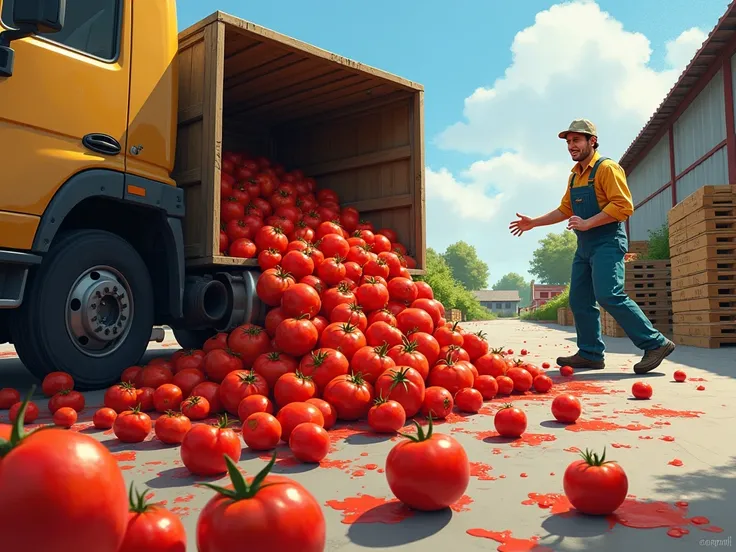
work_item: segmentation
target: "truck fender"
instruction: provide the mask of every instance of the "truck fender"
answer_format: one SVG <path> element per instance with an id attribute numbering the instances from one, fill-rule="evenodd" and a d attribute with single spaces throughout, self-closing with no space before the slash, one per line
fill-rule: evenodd
<path id="1" fill-rule="evenodd" d="M 157 210 L 165 217 L 166 225 L 161 229 L 166 243 L 166 263 L 168 267 L 168 276 L 169 290 L 168 303 L 170 315 L 175 318 L 182 316 L 182 309 L 185 275 L 185 260 L 183 230 L 181 220 L 185 215 L 184 200 L 184 191 L 179 188 L 141 177 L 105 169 L 89 169 L 73 175 L 58 189 L 41 218 L 32 247 L 32 253 L 41 254 L 48 252 L 53 240 L 65 219 L 74 208 L 82 202 L 91 198 L 105 198 Z"/>

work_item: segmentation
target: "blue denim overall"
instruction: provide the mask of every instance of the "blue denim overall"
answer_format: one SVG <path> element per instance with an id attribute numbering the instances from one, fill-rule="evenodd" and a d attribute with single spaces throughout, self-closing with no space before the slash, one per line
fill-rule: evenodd
<path id="1" fill-rule="evenodd" d="M 656 349 L 666 343 L 665 337 L 655 329 L 636 303 L 631 300 L 624 291 L 624 256 L 628 249 L 628 242 L 623 222 L 613 222 L 583 231 L 576 231 L 578 243 L 572 267 L 569 304 L 574 315 L 579 353 L 586 359 L 596 361 L 602 360 L 605 347 L 601 335 L 600 311 L 595 301 L 613 316 L 635 345 L 642 350 Z M 582 219 L 588 219 L 601 212 L 595 192 L 595 177 L 600 164 L 608 158 L 600 158 L 595 163 L 589 176 L 587 186 L 574 187 L 575 172 L 570 177 L 570 200 L 573 213 Z"/>

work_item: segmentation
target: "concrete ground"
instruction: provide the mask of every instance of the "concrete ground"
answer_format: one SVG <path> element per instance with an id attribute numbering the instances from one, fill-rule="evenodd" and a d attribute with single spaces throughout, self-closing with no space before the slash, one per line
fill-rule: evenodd
<path id="1" fill-rule="evenodd" d="M 328 527 L 328 551 L 402 548 L 406 550 L 595 550 L 606 551 L 637 550 L 685 551 L 732 546 L 736 525 L 736 442 L 735 436 L 736 355 L 733 349 L 709 350 L 681 347 L 656 371 L 644 377 L 634 375 L 631 368 L 640 354 L 627 339 L 607 338 L 607 369 L 600 372 L 578 372 L 571 378 L 559 377 L 553 363 L 557 355 L 576 351 L 573 328 L 508 320 L 466 324 L 487 333 L 490 344 L 519 351 L 526 348 L 533 363 L 551 362 L 555 385 L 548 395 L 513 397 L 515 405 L 524 409 L 530 422 L 525 436 L 515 441 L 500 439 L 493 430 L 493 412 L 508 399 L 491 400 L 477 416 L 454 416 L 436 429 L 461 441 L 470 457 L 472 477 L 465 496 L 448 511 L 430 514 L 409 511 L 394 500 L 383 473 L 386 454 L 397 440 L 371 434 L 363 424 L 341 425 L 332 432 L 334 449 L 320 465 L 299 464 L 284 447 L 275 470 L 302 482 L 322 504 Z M 195 531 L 198 514 L 213 492 L 197 486 L 181 463 L 178 448 L 166 446 L 154 439 L 137 445 L 123 445 L 112 434 L 89 427 L 92 413 L 102 402 L 103 392 L 87 393 L 87 407 L 76 428 L 99 439 L 115 453 L 127 480 L 150 489 L 155 501 L 163 501 L 183 518 L 192 551 L 196 550 Z M 588 448 L 601 452 L 606 446 L 607 458 L 619 461 L 628 475 L 630 497 L 612 518 L 602 519 L 574 514 L 563 496 L 562 475 L 568 464 L 578 458 L 577 450 Z M 0 349 L 0 386 L 25 390 L 34 381 L 8 347 Z M 553 421 L 549 406 L 553 397 L 564 391 L 580 396 L 584 412 L 578 423 L 566 427 Z M 644 378 L 655 389 L 651 401 L 636 401 L 631 395 L 631 384 Z M 244 448 L 239 467 L 254 475 L 267 461 Z M 170 339 L 151 347 L 148 357 L 169 354 L 179 347 Z M 687 371 L 688 381 L 675 384 L 671 374 L 678 368 Z M 51 421 L 43 397 L 38 398 L 43 424 Z M 7 411 L 0 413 L 0 422 L 7 422 Z"/>

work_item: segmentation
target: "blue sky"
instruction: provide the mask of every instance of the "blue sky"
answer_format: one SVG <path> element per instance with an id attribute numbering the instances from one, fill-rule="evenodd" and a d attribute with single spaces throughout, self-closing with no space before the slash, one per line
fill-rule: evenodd
<path id="1" fill-rule="evenodd" d="M 426 158 L 435 192 L 428 200 L 428 245 L 443 250 L 449 239 L 462 238 L 472 241 L 491 268 L 491 283 L 512 269 L 525 274 L 532 251 L 546 230 L 535 230 L 536 234 L 499 249 L 492 246 L 489 239 L 508 225 L 516 210 L 535 207 L 531 215 L 541 214 L 557 206 L 548 203 L 565 189 L 561 182 L 544 182 L 551 190 L 545 205 L 518 200 L 499 201 L 493 219 L 479 215 L 453 233 L 437 227 L 442 217 L 440 197 L 444 180 L 434 173 L 445 169 L 444 178 L 490 197 L 506 186 L 506 198 L 513 179 L 491 162 L 481 179 L 473 163 L 499 161 L 498 150 L 512 150 L 534 161 L 538 149 L 552 148 L 558 159 L 540 153 L 540 162 L 561 163 L 569 171 L 570 159 L 551 132 L 537 137 L 538 146 L 522 148 L 514 134 L 493 124 L 501 121 L 487 110 L 474 123 L 464 111 L 465 101 L 478 88 L 492 89 L 513 62 L 511 47 L 519 31 L 535 26 L 535 16 L 560 2 L 533 0 L 518 2 L 514 8 L 496 0 L 465 0 L 458 2 L 431 0 L 313 1 L 281 0 L 268 2 L 177 0 L 180 30 L 218 9 L 345 56 L 422 83 L 425 89 Z M 598 0 L 597 5 L 623 26 L 620 31 L 608 24 L 607 33 L 639 33 L 648 39 L 652 56 L 642 65 L 656 75 L 673 68 L 667 59 L 666 43 L 694 26 L 707 35 L 728 6 L 726 0 Z M 618 134 L 608 155 L 617 159 L 656 106 L 674 81 L 674 73 L 661 77 L 664 81 L 644 107 L 638 106 L 627 128 L 616 128 Z M 586 106 L 585 116 L 608 120 L 607 111 L 623 107 L 614 105 L 592 104 L 585 98 L 566 98 L 570 109 L 562 109 L 552 96 L 534 98 L 535 108 L 547 113 L 560 112 L 555 125 L 565 127 L 576 107 Z M 575 35 L 581 34 L 581 43 L 594 24 L 589 12 L 557 10 L 558 19 L 578 17 L 576 21 L 548 23 L 568 30 L 553 42 L 559 45 L 567 35 L 573 44 L 561 50 L 560 57 L 576 56 Z M 631 48 L 636 54 L 617 60 L 617 67 L 623 67 L 628 75 L 643 68 L 634 58 L 647 48 L 638 42 Z M 600 49 L 617 49 L 617 37 L 611 36 Z M 691 40 L 682 47 L 694 53 L 701 40 Z M 542 36 L 537 45 L 540 55 L 550 49 Z M 530 126 L 519 105 L 518 126 Z M 565 68 L 551 76 L 563 78 Z M 597 78 L 598 86 L 610 88 Z M 585 64 L 597 59 L 587 56 Z M 624 101 L 623 111 L 632 107 Z M 586 0 L 575 4 L 596 4 Z M 561 226 L 548 230 L 561 232 Z"/>

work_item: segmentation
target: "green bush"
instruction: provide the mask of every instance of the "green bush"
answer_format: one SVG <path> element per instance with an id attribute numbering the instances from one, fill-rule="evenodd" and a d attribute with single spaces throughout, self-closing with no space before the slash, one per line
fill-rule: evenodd
<path id="1" fill-rule="evenodd" d="M 648 251 L 644 258 L 650 260 L 670 259 L 669 239 L 669 228 L 667 224 L 663 224 L 659 229 L 649 231 Z"/>
<path id="2" fill-rule="evenodd" d="M 447 309 L 452 308 L 459 309 L 466 320 L 489 320 L 497 318 L 495 314 L 481 305 L 474 295 L 453 278 L 451 269 L 441 255 L 437 254 L 433 249 L 428 248 L 426 257 L 427 271 L 426 275 L 416 277 L 417 280 L 424 281 L 432 287 L 435 299 L 441 302 Z"/>
<path id="3" fill-rule="evenodd" d="M 520 318 L 530 320 L 534 320 L 557 321 L 557 310 L 560 308 L 564 308 L 569 307 L 569 285 L 563 293 L 555 297 L 536 310 L 524 312 Z"/>

